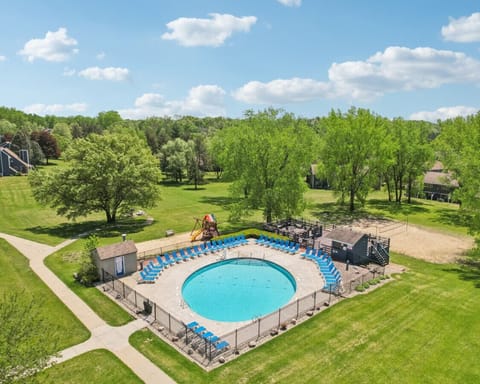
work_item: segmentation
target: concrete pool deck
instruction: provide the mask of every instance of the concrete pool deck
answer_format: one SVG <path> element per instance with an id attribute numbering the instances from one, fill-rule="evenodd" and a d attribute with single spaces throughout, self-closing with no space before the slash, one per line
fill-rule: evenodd
<path id="1" fill-rule="evenodd" d="M 179 320 L 187 324 L 194 320 L 216 334 L 223 335 L 232 332 L 236 329 L 251 323 L 254 319 L 240 322 L 225 322 L 208 319 L 201 316 L 190 309 L 183 300 L 181 291 L 183 283 L 188 276 L 199 269 L 214 262 L 222 260 L 224 256 L 228 259 L 242 257 L 264 259 L 275 263 L 287 269 L 295 279 L 297 286 L 296 291 L 288 303 L 291 303 L 321 289 L 324 285 L 323 278 L 314 262 L 301 258 L 300 252 L 294 255 L 288 254 L 277 250 L 256 245 L 251 238 L 248 244 L 225 251 L 209 254 L 173 265 L 163 271 L 154 284 L 138 284 L 137 280 L 140 276 L 136 273 L 121 279 L 124 283 L 158 305 L 164 310 Z M 329 295 L 325 293 L 325 297 L 319 298 L 319 302 L 323 302 Z"/>

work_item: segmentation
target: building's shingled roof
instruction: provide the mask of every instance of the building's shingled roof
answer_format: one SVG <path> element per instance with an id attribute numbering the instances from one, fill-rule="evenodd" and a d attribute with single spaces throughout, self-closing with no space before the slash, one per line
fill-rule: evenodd
<path id="1" fill-rule="evenodd" d="M 338 228 L 326 234 L 325 235 L 324 237 L 340 242 L 350 245 L 355 245 L 359 240 L 365 236 L 365 234 L 347 229 Z"/>
<path id="2" fill-rule="evenodd" d="M 104 260 L 133 253 L 137 253 L 137 249 L 133 240 L 124 241 L 119 243 L 108 245 L 96 248 L 96 251 L 100 260 Z"/>
<path id="3" fill-rule="evenodd" d="M 433 171 L 429 171 L 425 173 L 424 178 L 424 184 L 437 185 L 456 187 L 460 186 L 459 185 L 457 180 L 451 178 L 451 173 Z"/>

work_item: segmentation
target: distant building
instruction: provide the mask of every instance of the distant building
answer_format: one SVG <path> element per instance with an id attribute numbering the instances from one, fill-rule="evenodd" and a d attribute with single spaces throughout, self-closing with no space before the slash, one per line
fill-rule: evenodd
<path id="1" fill-rule="evenodd" d="M 22 174 L 27 174 L 29 169 L 33 167 L 28 163 L 28 151 L 24 150 L 20 151 L 21 158 L 8 147 L 10 143 L 4 143 L 0 145 L 0 176 L 8 176 Z"/>
<path id="2" fill-rule="evenodd" d="M 319 175 L 318 168 L 318 164 L 311 164 L 308 175 L 306 177 L 306 181 L 310 188 L 313 189 L 328 189 L 329 185 L 327 179 L 323 176 Z"/>
<path id="3" fill-rule="evenodd" d="M 423 185 L 424 183 L 423 189 L 424 195 L 426 199 L 444 201 L 450 202 L 452 199 L 452 192 L 459 187 L 458 181 L 454 179 L 452 173 L 445 170 L 443 164 L 437 160 L 432 168 L 424 174 Z"/>

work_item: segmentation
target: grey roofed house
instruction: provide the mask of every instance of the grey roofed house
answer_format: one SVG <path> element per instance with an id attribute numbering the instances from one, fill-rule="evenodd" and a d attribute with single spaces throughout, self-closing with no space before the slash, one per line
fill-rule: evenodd
<path id="1" fill-rule="evenodd" d="M 8 147 L 8 143 L 3 143 L 0 147 L 0 176 L 7 176 L 21 174 L 26 174 L 31 167 L 31 165 L 26 162 L 22 159 L 14 152 Z M 26 151 L 27 155 L 28 158 L 28 151 Z"/>
<path id="2" fill-rule="evenodd" d="M 423 191 L 427 199 L 449 201 L 451 200 L 451 195 L 454 190 L 459 187 L 458 181 L 453 178 L 453 174 L 445 170 L 443 165 L 440 161 L 436 161 L 432 168 L 424 174 L 423 185 Z"/>
<path id="3" fill-rule="evenodd" d="M 93 252 L 93 257 L 94 261 L 97 266 L 100 276 L 103 280 L 105 277 L 103 271 L 114 277 L 119 277 L 136 272 L 137 268 L 137 249 L 133 240 L 129 240 L 96 248 Z"/>

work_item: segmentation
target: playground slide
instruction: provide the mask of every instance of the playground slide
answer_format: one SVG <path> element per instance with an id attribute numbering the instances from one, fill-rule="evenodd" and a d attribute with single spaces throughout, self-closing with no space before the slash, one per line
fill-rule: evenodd
<path id="1" fill-rule="evenodd" d="M 196 240 L 198 236 L 202 234 L 203 230 L 201 227 L 200 229 L 198 229 L 192 233 L 191 238 L 191 242 L 192 242 Z"/>

